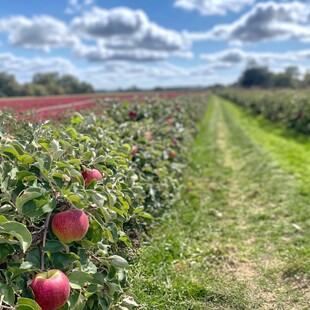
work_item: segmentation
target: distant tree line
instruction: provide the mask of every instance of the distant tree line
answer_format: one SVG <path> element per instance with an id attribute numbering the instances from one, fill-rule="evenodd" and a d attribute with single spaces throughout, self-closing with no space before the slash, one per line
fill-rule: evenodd
<path id="1" fill-rule="evenodd" d="M 92 85 L 88 83 L 79 81 L 77 78 L 69 74 L 61 76 L 57 73 L 53 72 L 47 73 L 38 73 L 34 75 L 31 82 L 23 84 L 19 84 L 14 76 L 10 74 L 4 72 L 0 72 L 0 97 L 23 96 L 44 96 L 53 95 L 72 94 L 76 94 L 89 93 L 94 92 Z"/>
<path id="2" fill-rule="evenodd" d="M 267 66 L 249 65 L 243 72 L 240 77 L 238 81 L 235 85 L 247 88 L 253 87 L 272 88 L 301 88 L 310 87 L 310 71 L 306 72 L 302 77 L 297 66 L 290 66 L 286 68 L 283 72 L 276 73 L 269 70 Z"/>

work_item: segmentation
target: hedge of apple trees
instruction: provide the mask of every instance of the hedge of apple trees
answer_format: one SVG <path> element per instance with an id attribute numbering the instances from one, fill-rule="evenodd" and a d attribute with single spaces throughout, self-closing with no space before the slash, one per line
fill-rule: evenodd
<path id="1" fill-rule="evenodd" d="M 291 128 L 299 132 L 306 134 L 310 134 L 310 92 L 303 90 L 265 90 L 259 89 L 251 90 L 232 88 L 228 88 L 220 91 L 219 94 L 235 102 L 240 105 L 251 109 L 256 114 L 261 114 L 270 120 L 283 123 L 287 128 Z"/>
<path id="2" fill-rule="evenodd" d="M 186 163 L 186 147 L 196 131 L 196 124 L 205 107 L 206 99 L 203 95 L 179 97 L 173 101 L 147 100 L 143 103 L 135 104 L 113 102 L 107 105 L 98 104 L 95 113 L 74 113 L 62 125 L 49 122 L 30 123 L 15 120 L 13 116 L 4 112 L 0 115 L 0 308 L 21 310 L 40 309 L 47 310 L 60 309 L 130 309 L 136 305 L 127 286 L 126 271 L 129 256 L 139 244 L 140 233 L 146 230 L 153 217 L 159 215 L 179 198 L 182 177 Z M 68 300 L 59 300 L 70 290 Z M 58 292 L 56 298 L 53 289 Z M 44 277 L 50 278 L 44 282 Z"/>

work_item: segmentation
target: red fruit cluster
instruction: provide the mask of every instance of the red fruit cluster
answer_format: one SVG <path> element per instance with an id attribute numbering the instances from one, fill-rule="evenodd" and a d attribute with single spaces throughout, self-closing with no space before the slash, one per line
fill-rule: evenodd
<path id="1" fill-rule="evenodd" d="M 122 93 L 120 94 L 96 94 L 74 95 L 52 96 L 45 97 L 2 99 L 0 101 L 0 109 L 6 108 L 10 108 L 16 113 L 21 113 L 23 114 L 27 111 L 35 111 L 35 115 L 30 118 L 33 121 L 51 119 L 57 119 L 65 111 L 72 110 L 79 111 L 83 109 L 87 109 L 96 105 L 95 101 L 98 99 L 112 99 L 132 101 L 134 99 L 141 102 L 145 96 L 144 92 L 140 94 L 126 93 Z M 163 92 L 158 94 L 159 97 L 163 99 L 173 99 L 185 93 L 180 91 L 181 92 Z M 133 111 L 129 111 L 129 119 L 137 119 L 137 113 Z"/>
<path id="2" fill-rule="evenodd" d="M 49 270 L 49 271 L 37 274 L 33 280 L 30 286 L 33 292 L 35 301 L 39 304 L 42 310 L 56 310 L 61 308 L 68 300 L 70 293 L 70 284 L 66 275 L 61 270 Z M 70 243 L 74 241 L 78 241 L 84 238 L 89 228 L 89 221 L 85 212 L 77 209 L 71 209 L 69 210 L 57 213 L 54 217 L 51 224 L 52 231 L 59 240 L 65 243 Z M 98 180 L 102 178 L 101 173 L 95 169 L 82 171 L 82 173 L 86 186 L 90 184 L 94 179 Z"/>

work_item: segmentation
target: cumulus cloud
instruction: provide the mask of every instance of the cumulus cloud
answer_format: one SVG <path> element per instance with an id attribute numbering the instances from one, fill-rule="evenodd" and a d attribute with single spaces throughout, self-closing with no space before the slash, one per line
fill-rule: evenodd
<path id="1" fill-rule="evenodd" d="M 192 57 L 190 50 L 191 42 L 183 34 L 160 26 L 150 21 L 148 17 L 143 11 L 120 7 L 108 10 L 95 7 L 90 12 L 85 12 L 82 16 L 74 18 L 71 25 L 72 31 L 86 39 L 91 39 L 96 40 L 97 45 L 86 46 L 85 44 L 76 44 L 75 51 L 78 56 L 86 58 L 93 61 L 101 61 L 110 59 L 145 61 L 158 60 L 165 59 L 172 55 L 188 58 Z"/>
<path id="2" fill-rule="evenodd" d="M 110 10 L 106 10 L 96 7 L 94 7 L 91 11 L 85 12 L 82 16 L 74 18 L 72 24 L 73 29 L 78 32 L 87 36 L 95 38 L 99 38 L 115 36 L 130 35 L 137 33 L 149 23 L 148 18 L 144 12 L 140 10 L 133 10 L 124 7 L 116 8 Z"/>
<path id="3" fill-rule="evenodd" d="M 177 7 L 190 11 L 196 10 L 203 15 L 225 15 L 229 12 L 238 12 L 242 10 L 245 6 L 252 5 L 256 0 L 176 0 L 174 4 L 176 8 Z"/>
<path id="4" fill-rule="evenodd" d="M 45 58 L 35 57 L 37 58 L 32 58 L 18 57 L 10 53 L 2 53 L 0 56 L 0 71 L 7 72 L 13 74 L 22 82 L 30 80 L 33 74 L 39 72 L 58 72 L 61 74 L 77 74 L 77 70 L 73 64 L 68 60 L 61 57 Z"/>
<path id="5" fill-rule="evenodd" d="M 103 41 L 99 41 L 96 45 L 86 45 L 80 42 L 74 46 L 74 52 L 76 56 L 82 59 L 85 59 L 91 62 L 116 61 L 148 62 L 151 62 L 165 60 L 172 56 L 185 59 L 190 59 L 194 57 L 191 51 L 181 51 L 170 52 L 165 50 L 147 49 L 133 47 L 129 49 L 106 46 Z"/>
<path id="6" fill-rule="evenodd" d="M 207 69 L 207 65 L 190 68 L 185 68 L 171 64 L 167 62 L 162 62 L 154 64 L 146 65 L 136 63 L 113 61 L 98 65 L 91 65 L 84 68 L 77 67 L 67 59 L 60 57 L 42 58 L 38 57 L 32 58 L 19 57 L 9 53 L 0 53 L 0 71 L 4 71 L 14 75 L 20 83 L 26 82 L 30 81 L 35 73 L 42 72 L 57 72 L 60 74 L 71 74 L 76 76 L 80 79 L 93 84 L 96 89 L 103 89 L 114 90 L 118 88 L 126 88 L 134 85 L 145 88 L 151 88 L 156 86 L 195 85 L 204 85 L 208 83 L 212 83 L 213 76 L 211 71 Z"/>
<path id="7" fill-rule="evenodd" d="M 222 65 L 227 67 L 232 67 L 240 64 L 243 65 L 246 63 L 251 62 L 257 63 L 259 64 L 272 66 L 277 65 L 281 62 L 281 63 L 285 63 L 296 64 L 301 62 L 310 60 L 310 50 L 289 51 L 284 53 L 264 52 L 248 52 L 237 48 L 229 49 L 215 53 L 209 54 L 204 54 L 200 55 L 200 59 L 205 60 L 215 65 Z"/>
<path id="8" fill-rule="evenodd" d="M 302 41 L 310 41 L 310 5 L 302 2 L 294 1 L 281 3 L 273 2 L 267 2 L 257 3 L 249 12 L 245 14 L 236 21 L 230 24 L 217 25 L 212 29 L 204 33 L 189 33 L 188 37 L 193 40 L 221 40 L 236 44 L 255 43 L 277 40 L 286 40 L 296 38 Z"/>
<path id="9" fill-rule="evenodd" d="M 124 61 L 157 61 L 166 59 L 170 55 L 166 52 L 135 49 L 128 50 L 124 49 L 107 49 L 104 45 L 100 44 L 92 46 L 82 45 L 84 44 L 79 44 L 74 47 L 75 55 L 78 57 L 93 62 L 98 62 L 115 60 Z"/>
<path id="10" fill-rule="evenodd" d="M 40 49 L 45 51 L 49 51 L 54 48 L 60 48 L 62 47 L 71 48 L 76 56 L 91 61 L 108 61 L 112 60 L 133 61 L 154 61 L 163 60 L 173 56 L 188 59 L 193 57 L 191 50 L 191 41 L 186 36 L 179 32 L 162 27 L 150 21 L 147 15 L 143 11 L 120 7 L 109 10 L 94 7 L 89 11 L 84 12 L 81 16 L 73 18 L 72 22 L 68 25 L 61 21 L 52 17 L 43 15 L 30 18 L 22 16 L 14 16 L 7 18 L 0 19 L 0 32 L 7 33 L 9 43 L 14 46 L 32 49 Z M 70 0 L 71 6 L 78 6 L 80 2 L 75 0 Z M 91 0 L 84 0 L 84 4 L 92 4 Z"/>
<path id="11" fill-rule="evenodd" d="M 42 15 L 44 16 L 37 16 L 31 19 L 23 16 L 16 16 L 0 19 L 0 32 L 8 33 L 9 43 L 15 46 L 27 48 L 40 49 L 48 51 L 52 48 L 69 46 L 76 42 L 77 38 L 69 32 L 65 23 L 52 17 Z"/>

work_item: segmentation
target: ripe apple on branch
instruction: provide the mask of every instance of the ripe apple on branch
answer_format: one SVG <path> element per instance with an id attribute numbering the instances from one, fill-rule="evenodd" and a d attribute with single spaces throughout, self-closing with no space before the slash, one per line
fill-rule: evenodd
<path id="1" fill-rule="evenodd" d="M 34 299 L 40 306 L 44 310 L 56 310 L 61 308 L 67 301 L 69 297 L 70 293 L 70 284 L 68 279 L 66 275 L 62 271 L 55 269 L 37 274 L 30 285 L 30 287 L 34 295 Z"/>

